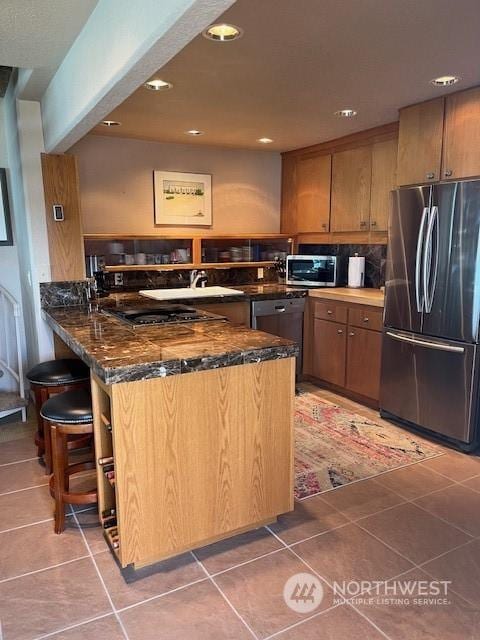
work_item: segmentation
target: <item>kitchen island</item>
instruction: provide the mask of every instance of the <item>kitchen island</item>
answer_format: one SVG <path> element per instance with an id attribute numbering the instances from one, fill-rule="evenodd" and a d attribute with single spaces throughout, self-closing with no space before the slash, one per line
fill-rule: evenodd
<path id="1" fill-rule="evenodd" d="M 97 474 L 100 518 L 114 511 L 117 519 L 118 539 L 105 535 L 121 565 L 139 567 L 274 521 L 278 515 L 293 509 L 293 434 L 295 343 L 219 319 L 164 325 L 130 326 L 106 313 L 111 306 L 141 304 L 134 294 L 127 294 L 89 305 L 45 309 L 45 318 L 53 330 L 91 369 L 96 459 L 113 458 L 114 473 L 104 474 L 104 467 L 97 462 Z"/>

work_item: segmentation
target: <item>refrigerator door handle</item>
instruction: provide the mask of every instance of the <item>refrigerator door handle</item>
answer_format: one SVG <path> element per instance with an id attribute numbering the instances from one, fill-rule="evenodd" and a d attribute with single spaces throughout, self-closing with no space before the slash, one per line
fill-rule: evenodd
<path id="1" fill-rule="evenodd" d="M 438 350 L 456 353 L 464 353 L 465 351 L 464 347 L 457 346 L 453 345 L 448 345 L 443 343 L 433 342 L 395 333 L 387 330 L 386 335 L 398 341 L 405 342 L 419 346 L 433 349 Z"/>
<path id="2" fill-rule="evenodd" d="M 434 205 L 431 209 L 431 213 L 426 233 L 425 248 L 423 259 L 423 282 L 425 301 L 425 312 L 430 314 L 433 304 L 433 299 L 436 285 L 438 269 L 438 247 L 439 237 L 438 214 L 438 207 Z M 436 232 L 436 240 L 435 251 L 433 251 L 433 235 L 435 230 Z"/>
<path id="3" fill-rule="evenodd" d="M 415 290 L 417 310 L 420 314 L 423 310 L 423 307 L 425 295 L 425 290 L 421 292 L 422 281 L 421 276 L 421 272 L 423 261 L 423 256 L 425 229 L 430 207 L 425 207 L 424 206 L 421 221 L 417 240 L 415 270 Z"/>

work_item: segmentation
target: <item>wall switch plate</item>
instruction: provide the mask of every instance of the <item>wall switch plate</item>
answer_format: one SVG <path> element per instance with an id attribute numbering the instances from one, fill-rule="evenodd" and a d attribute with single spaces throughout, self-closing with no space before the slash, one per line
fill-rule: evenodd
<path id="1" fill-rule="evenodd" d="M 257 267 L 257 278 L 258 280 L 262 280 L 264 277 L 264 269 L 263 267 L 259 267 L 258 269 Z"/>
<path id="2" fill-rule="evenodd" d="M 123 284 L 123 273 L 115 273 L 114 276 L 114 284 L 117 286 L 122 286 Z"/>
<path id="3" fill-rule="evenodd" d="M 64 216 L 64 212 L 63 205 L 58 204 L 54 204 L 53 207 L 53 216 L 55 221 L 64 221 L 65 217 Z"/>

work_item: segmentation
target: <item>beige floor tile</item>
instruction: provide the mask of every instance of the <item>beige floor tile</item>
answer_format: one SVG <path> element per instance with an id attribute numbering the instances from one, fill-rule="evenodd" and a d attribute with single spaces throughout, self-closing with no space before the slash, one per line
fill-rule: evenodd
<path id="1" fill-rule="evenodd" d="M 412 465 L 392 471 L 375 477 L 375 481 L 379 483 L 409 500 L 415 499 L 433 491 L 441 489 L 451 485 L 453 481 L 448 479 L 429 468 L 422 463 Z"/>
<path id="2" fill-rule="evenodd" d="M 319 495 L 299 502 L 295 502 L 295 507 L 294 511 L 280 516 L 276 522 L 269 527 L 283 540 L 288 544 L 294 543 L 310 536 L 318 534 L 339 526 L 348 522 L 347 518 L 322 499 Z"/>
<path id="3" fill-rule="evenodd" d="M 413 602 L 414 598 L 410 598 L 410 603 L 396 606 L 383 604 L 362 604 L 357 607 L 386 634 L 390 640 L 475 640 L 478 636 L 478 632 L 480 621 L 480 611 L 475 609 L 461 599 L 450 593 L 447 597 L 451 604 L 441 605 L 420 605 Z M 410 580 L 431 580 L 429 575 L 419 570 L 415 570 L 401 577 L 401 581 Z"/>
<path id="4" fill-rule="evenodd" d="M 286 581 L 297 573 L 309 573 L 309 569 L 293 554 L 289 550 L 285 550 L 256 560 L 218 576 L 214 579 L 233 605 L 248 624 L 259 637 L 265 637 L 305 618 L 305 614 L 299 614 L 286 605 L 283 595 L 283 591 Z M 318 610 L 325 609 L 333 605 L 332 591 L 325 585 L 323 599 Z"/>
<path id="5" fill-rule="evenodd" d="M 451 581 L 451 588 L 463 598 L 480 609 L 480 541 L 476 540 L 464 546 L 454 550 L 422 566 L 423 570 L 439 580 L 447 580 Z"/>
<path id="6" fill-rule="evenodd" d="M 251 640 L 252 636 L 228 605 L 215 587 L 209 580 L 186 588 L 165 596 L 140 605 L 120 613 L 120 617 L 126 628 L 130 640 Z"/>
<path id="7" fill-rule="evenodd" d="M 26 437 L 15 440 L 0 443 L 0 464 L 5 464 L 36 457 L 37 453 L 37 449 L 33 441 L 33 437 Z"/>
<path id="8" fill-rule="evenodd" d="M 36 486 L 45 485 L 48 483 L 48 476 L 45 475 L 45 468 L 39 464 L 37 459 L 25 462 L 19 462 L 15 464 L 0 467 L 0 494 Z"/>
<path id="9" fill-rule="evenodd" d="M 360 525 L 416 564 L 424 562 L 450 550 L 468 541 L 470 537 L 450 525 L 424 511 L 413 504 L 408 503 L 374 515 L 360 521 Z"/>
<path id="10" fill-rule="evenodd" d="M 374 480 L 365 480 L 347 485 L 325 493 L 321 496 L 323 500 L 339 511 L 350 520 L 354 520 L 377 512 L 389 507 L 399 504 L 405 500 Z"/>
<path id="11" fill-rule="evenodd" d="M 110 549 L 106 542 L 103 533 L 103 529 L 100 523 L 97 509 L 96 506 L 84 511 L 76 512 L 76 517 L 81 527 L 87 541 L 89 547 L 93 554 L 101 553 Z M 85 510 L 85 505 L 82 506 Z"/>
<path id="12" fill-rule="evenodd" d="M 51 640 L 125 640 L 125 637 L 117 620 L 113 614 L 104 618 L 98 620 L 83 624 L 72 629 L 60 632 L 51 636 Z"/>
<path id="13" fill-rule="evenodd" d="M 466 487 L 459 485 L 454 485 L 441 491 L 426 496 L 415 501 L 416 504 L 460 528 L 475 537 L 480 536 L 480 493 L 474 491 Z"/>
<path id="14" fill-rule="evenodd" d="M 469 488 L 475 491 L 480 492 L 480 476 L 476 476 L 476 477 L 470 479 L 462 482 L 461 484 L 464 486 Z"/>
<path id="15" fill-rule="evenodd" d="M 69 526 L 62 535 L 55 534 L 53 530 L 53 521 L 34 525 L 0 534 L 0 581 L 9 578 L 64 562 L 87 555 L 88 551 L 78 528 Z"/>
<path id="16" fill-rule="evenodd" d="M 12 580 L 0 584 L 0 617 L 6 640 L 25 640 L 34 638 L 110 611 L 110 606 L 91 559 L 83 559 L 65 565 Z"/>
<path id="17" fill-rule="evenodd" d="M 53 517 L 54 504 L 46 486 L 4 495 L 0 495 L 0 531 L 40 521 Z"/>
<path id="18" fill-rule="evenodd" d="M 195 550 L 195 554 L 205 567 L 211 574 L 228 569 L 236 565 L 253 559 L 284 547 L 266 528 L 260 528 Z"/>
<path id="19" fill-rule="evenodd" d="M 321 575 L 330 583 L 354 580 L 386 580 L 412 568 L 412 564 L 354 524 L 350 524 L 294 546 L 293 549 Z"/>
<path id="20" fill-rule="evenodd" d="M 474 476 L 480 475 L 480 457 L 476 456 L 452 452 L 424 462 L 423 466 L 430 468 L 440 473 L 453 480 L 461 482 Z"/>
<path id="21" fill-rule="evenodd" d="M 154 596 L 159 595 L 198 580 L 205 578 L 205 574 L 191 554 L 186 554 L 146 567 L 135 572 L 135 578 L 132 582 L 127 583 L 121 573 L 118 565 L 110 552 L 95 555 L 95 561 L 106 584 L 115 607 L 119 609 L 132 605 Z"/>
<path id="22" fill-rule="evenodd" d="M 354 640 L 385 640 L 384 636 L 379 633 L 375 628 L 350 606 L 346 605 L 341 605 L 299 625 L 279 635 L 277 640 Z"/>

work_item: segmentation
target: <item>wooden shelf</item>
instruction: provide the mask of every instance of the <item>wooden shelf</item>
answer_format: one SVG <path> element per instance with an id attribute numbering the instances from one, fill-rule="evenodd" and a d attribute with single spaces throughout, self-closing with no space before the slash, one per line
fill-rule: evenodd
<path id="1" fill-rule="evenodd" d="M 251 234 L 228 234 L 208 235 L 180 234 L 182 233 L 168 234 L 163 233 L 153 234 L 121 234 L 111 233 L 103 234 L 83 234 L 84 239 L 101 240 L 120 240 L 124 239 L 133 240 L 166 240 L 199 239 L 206 240 L 251 239 L 255 240 L 262 239 L 287 239 L 291 238 L 291 234 L 279 233 Z"/>
<path id="2" fill-rule="evenodd" d="M 187 270 L 198 269 L 219 269 L 237 267 L 237 268 L 258 267 L 268 267 L 274 265 L 274 261 L 259 261 L 257 262 L 229 262 L 185 264 L 176 263 L 178 264 L 148 265 L 128 265 L 106 266 L 105 271 L 110 272 L 141 271 L 164 271 L 179 270 L 183 269 Z"/>

